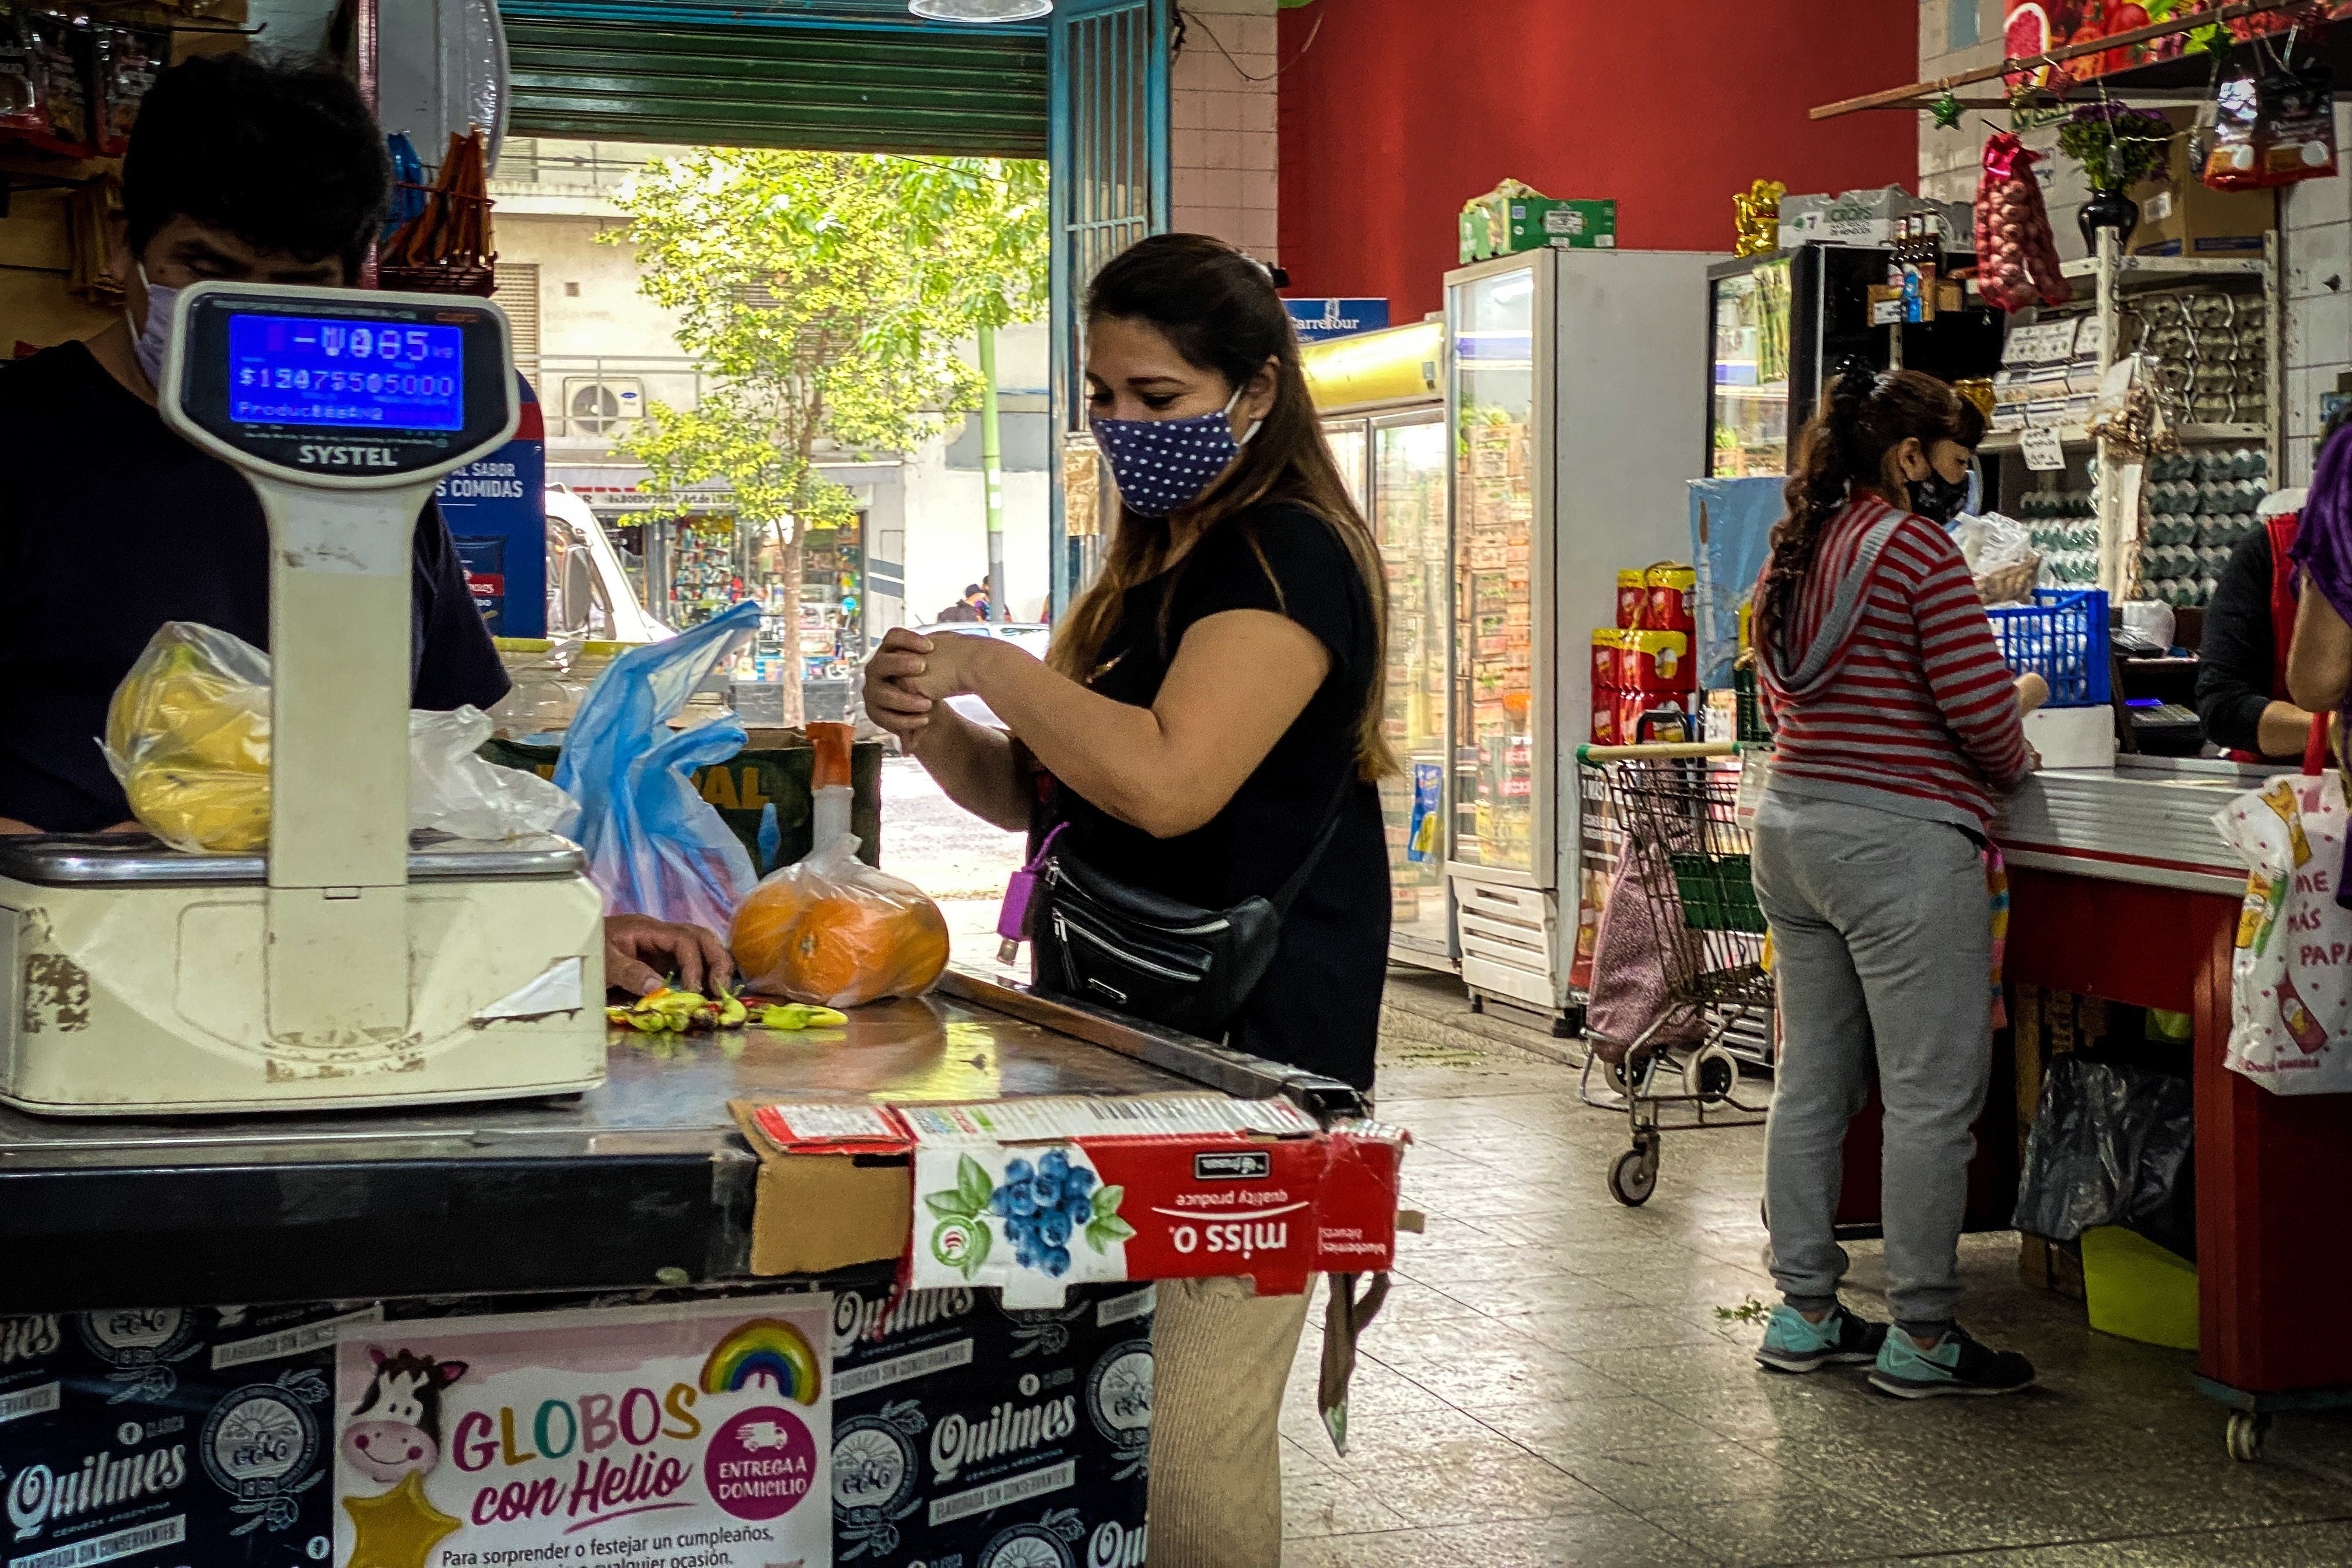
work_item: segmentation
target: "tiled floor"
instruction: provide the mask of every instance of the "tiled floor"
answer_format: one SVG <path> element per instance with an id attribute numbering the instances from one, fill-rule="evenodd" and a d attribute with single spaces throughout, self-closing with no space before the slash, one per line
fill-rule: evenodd
<path id="1" fill-rule="evenodd" d="M 1451 984 L 1398 978 L 1381 1070 L 1381 1110 L 1414 1129 L 1406 1201 L 1428 1213 L 1426 1234 L 1405 1237 L 1391 1304 L 1363 1339 L 1349 1455 L 1336 1456 L 1313 1409 L 1319 1346 L 1312 1322 L 1286 1410 L 1286 1568 L 1613 1568 L 1623 1565 L 1932 1562 L 2095 1568 L 2352 1563 L 2352 1415 L 2282 1417 L 2261 1464 L 2237 1465 L 2222 1452 L 2223 1414 L 2189 1388 L 2189 1357 L 2090 1333 L 2076 1305 L 2021 1286 L 2013 1236 L 1973 1237 L 1965 1247 L 1966 1322 L 1983 1338 L 2027 1352 L 2042 1370 L 2042 1387 L 2016 1399 L 1904 1404 L 1877 1396 L 1851 1371 L 1778 1377 L 1748 1361 L 1756 1329 L 1717 1320 L 1715 1309 L 1771 1297 L 1759 1253 L 1760 1131 L 1730 1131 L 1669 1137 L 1655 1196 L 1636 1211 L 1612 1201 L 1604 1176 L 1625 1141 L 1622 1121 L 1578 1104 L 1573 1067 L 1510 1049 L 1511 1029 L 1462 1014 Z M 1877 1247 L 1857 1244 L 1848 1299 L 1883 1319 Z"/>

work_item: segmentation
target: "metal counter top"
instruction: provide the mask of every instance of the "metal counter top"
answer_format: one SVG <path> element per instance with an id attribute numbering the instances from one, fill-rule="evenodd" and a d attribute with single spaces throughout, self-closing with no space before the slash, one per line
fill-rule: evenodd
<path id="1" fill-rule="evenodd" d="M 607 1288 L 746 1278 L 755 1161 L 725 1110 L 730 1099 L 810 1101 L 952 1101 L 1059 1094 L 1133 1095 L 1211 1089 L 1255 1098 L 1286 1094 L 1317 1110 L 1346 1109 L 1351 1090 L 1284 1067 L 952 972 L 931 996 L 859 1008 L 840 1031 L 647 1037 L 614 1030 L 605 1085 L 577 1097 L 398 1110 L 138 1121 L 46 1119 L 0 1109 L 0 1311 Z"/>
<path id="2" fill-rule="evenodd" d="M 2238 895 L 2245 886 L 2245 866 L 2214 829 L 2210 817 L 2233 796 L 2285 769 L 2274 766 L 2240 764 L 2216 759 L 2178 759 L 2125 756 L 2110 769 L 2046 771 L 2032 775 L 2006 803 L 1992 833 L 2011 865 L 2104 879 Z"/>

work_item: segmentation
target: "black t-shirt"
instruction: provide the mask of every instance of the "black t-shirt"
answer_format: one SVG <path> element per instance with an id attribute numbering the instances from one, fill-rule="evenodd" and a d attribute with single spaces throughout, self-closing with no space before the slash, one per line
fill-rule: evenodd
<path id="1" fill-rule="evenodd" d="M 268 647 L 268 541 L 260 504 L 244 475 L 172 433 L 155 410 L 123 387 L 77 342 L 0 367 L 0 814 L 52 832 L 94 831 L 132 815 L 99 748 L 111 695 L 160 626 L 172 620 L 201 623 Z M 433 709 L 493 705 L 509 685 L 444 522 L 429 501 L 415 531 L 411 658 L 415 705 Z"/>
<path id="2" fill-rule="evenodd" d="M 1360 717 L 1381 654 L 1369 594 L 1348 550 L 1328 522 L 1299 507 L 1277 503 L 1220 523 L 1173 569 L 1129 591 L 1092 689 L 1126 704 L 1150 705 L 1190 626 L 1218 613 L 1252 608 L 1284 615 L 1314 634 L 1330 653 L 1330 671 L 1307 707 L 1224 807 L 1201 829 L 1164 840 L 1118 821 L 1063 788 L 1047 810 L 1070 821 L 1066 843 L 1083 860 L 1118 879 L 1207 909 L 1223 908 L 1255 893 L 1272 897 L 1300 866 L 1334 798 L 1345 791 L 1335 837 L 1284 921 L 1276 959 L 1230 1029 L 1234 1047 L 1370 1089 L 1387 956 L 1391 899 L 1385 835 L 1376 786 L 1354 778 Z"/>
<path id="3" fill-rule="evenodd" d="M 2205 612 L 2195 697 L 2206 740 L 2223 749 L 2260 753 L 2259 725 L 2278 682 L 2272 604 L 2273 556 L 2268 525 L 2257 529 L 2232 550 Z"/>

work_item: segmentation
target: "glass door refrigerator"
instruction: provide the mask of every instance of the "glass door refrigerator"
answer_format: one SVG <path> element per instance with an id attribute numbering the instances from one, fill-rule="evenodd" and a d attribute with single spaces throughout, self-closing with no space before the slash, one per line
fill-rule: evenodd
<path id="1" fill-rule="evenodd" d="M 1432 321 L 1308 345 L 1303 358 L 1334 458 L 1375 534 L 1383 560 L 1390 624 L 1384 724 L 1404 770 L 1381 788 L 1391 864 L 1392 960 L 1450 972 L 1457 965 L 1446 879 L 1446 764 L 1453 581 L 1444 402 L 1440 369 L 1445 354 L 1443 323 Z"/>
<path id="2" fill-rule="evenodd" d="M 1816 405 L 1821 387 L 1848 356 L 1858 356 L 1881 371 L 1900 363 L 1948 380 L 1991 375 L 2000 365 L 2001 314 L 1979 304 L 1894 330 L 1871 323 L 1870 289 L 1887 280 L 1889 253 L 1885 248 L 1809 243 L 1786 251 L 1722 262 L 1706 271 L 1711 355 L 1706 478 L 1729 478 L 1785 474 L 1797 434 Z M 1972 252 L 1949 252 L 1946 265 L 1955 268 L 1973 262 Z"/>
<path id="3" fill-rule="evenodd" d="M 1475 998 L 1541 1014 L 1565 1031 L 1575 1005 L 1569 981 L 1581 869 L 1575 748 L 1591 735 L 1590 630 L 1614 625 L 1616 573 L 1689 554 L 1687 480 L 1705 470 L 1708 407 L 1691 394 L 1711 360 L 1707 319 L 1695 308 L 1716 255 L 1557 248 L 1501 257 L 1447 275 L 1449 479 L 1454 523 L 1450 881 L 1464 981 Z"/>

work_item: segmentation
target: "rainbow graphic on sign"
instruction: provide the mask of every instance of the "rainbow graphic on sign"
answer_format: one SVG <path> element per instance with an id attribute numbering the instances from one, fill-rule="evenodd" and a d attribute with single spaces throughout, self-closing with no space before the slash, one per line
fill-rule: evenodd
<path id="1" fill-rule="evenodd" d="M 820 1359 L 802 1332 L 789 1322 L 761 1318 L 745 1322 L 725 1336 L 711 1352 L 700 1373 L 700 1390 L 714 1394 L 740 1391 L 761 1376 L 769 1378 L 782 1395 L 813 1406 L 820 1396 L 823 1375 Z"/>

